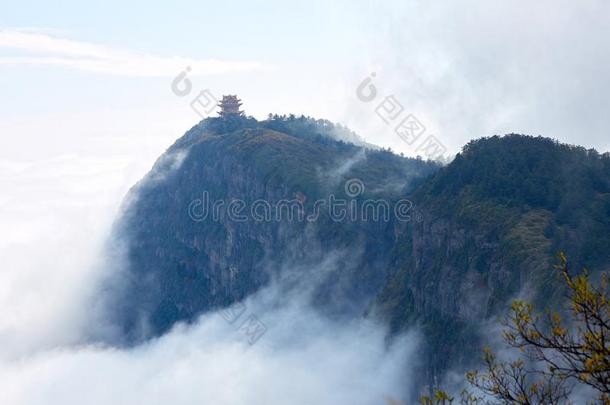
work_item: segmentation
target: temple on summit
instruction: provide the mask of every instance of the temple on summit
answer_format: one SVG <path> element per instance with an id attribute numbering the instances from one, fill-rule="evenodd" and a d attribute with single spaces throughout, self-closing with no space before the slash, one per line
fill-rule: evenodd
<path id="1" fill-rule="evenodd" d="M 221 117 L 225 118 L 237 116 L 242 116 L 243 112 L 240 108 L 242 104 L 240 99 L 238 99 L 236 95 L 223 95 L 223 97 L 219 104 L 221 109 L 219 113 Z"/>

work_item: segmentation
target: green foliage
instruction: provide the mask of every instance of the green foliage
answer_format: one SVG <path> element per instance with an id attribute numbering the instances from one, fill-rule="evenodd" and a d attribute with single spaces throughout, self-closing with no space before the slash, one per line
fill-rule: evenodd
<path id="1" fill-rule="evenodd" d="M 436 389 L 432 396 L 428 396 L 424 395 L 419 398 L 419 403 L 422 405 L 450 405 L 454 404 L 455 398 L 450 396 L 445 392 L 441 390 Z M 462 405 L 475 405 L 481 403 L 481 398 L 474 395 L 466 390 L 464 390 L 460 393 L 459 404 Z"/>
<path id="2" fill-rule="evenodd" d="M 601 154 L 581 147 L 562 144 L 547 138 L 511 134 L 503 137 L 495 136 L 469 142 L 450 165 L 442 169 L 416 193 L 422 205 L 429 206 L 437 215 L 444 216 L 457 213 L 461 221 L 468 219 L 458 214 L 466 207 L 472 204 L 487 202 L 501 208 L 515 208 L 523 213 L 533 210 L 543 210 L 553 215 L 546 230 L 555 250 L 564 249 L 576 264 L 592 268 L 610 262 L 610 153 Z M 481 216 L 491 221 L 495 216 L 487 214 Z"/>
<path id="3" fill-rule="evenodd" d="M 577 208 L 571 203 L 578 201 L 586 201 L 592 192 L 601 193 L 610 193 L 608 178 L 610 174 L 610 158 L 608 154 L 601 155 L 594 151 L 579 147 L 562 144 L 547 138 L 511 134 L 503 137 L 495 136 L 469 142 L 452 163 L 452 168 L 440 173 L 430 184 L 430 192 L 442 194 L 447 193 L 455 195 L 465 186 L 472 186 L 476 197 L 480 199 L 493 199 L 501 204 L 542 208 L 552 211 Z"/>
<path id="4" fill-rule="evenodd" d="M 321 307 L 365 305 L 383 282 L 389 269 L 387 254 L 393 247 L 394 239 L 390 223 L 357 221 L 333 222 L 328 215 L 328 207 L 321 208 L 320 217 L 314 224 L 303 220 L 257 221 L 250 216 L 246 222 L 232 221 L 225 217 L 215 220 L 210 216 L 195 222 L 189 215 L 190 204 L 201 199 L 205 191 L 210 203 L 218 202 L 226 204 L 233 199 L 241 199 L 249 208 L 256 199 L 272 204 L 297 197 L 303 202 L 305 213 L 313 213 L 312 204 L 319 199 L 328 199 L 331 193 L 338 198 L 345 197 L 345 180 L 352 178 L 361 179 L 366 188 L 361 198 L 384 198 L 390 201 L 401 196 L 411 179 L 429 175 L 439 167 L 435 164 L 397 156 L 386 151 L 372 150 L 336 139 L 337 134 L 346 137 L 350 131 L 326 121 L 300 117 L 276 117 L 260 122 L 250 117 L 231 116 L 227 118 L 210 118 L 202 121 L 171 146 L 166 154 L 159 158 L 151 172 L 131 193 L 137 197 L 127 206 L 117 227 L 117 234 L 127 239 L 126 247 L 131 272 L 117 302 L 119 321 L 128 337 L 138 338 L 142 314 L 150 317 L 147 332 L 158 336 L 178 321 L 190 321 L 203 311 L 228 305 L 255 291 L 267 282 L 274 270 L 280 271 L 290 259 L 302 264 L 307 259 L 317 264 L 324 250 L 347 251 L 366 240 L 361 256 L 337 265 L 337 269 L 325 285 L 320 286 L 316 301 Z M 346 169 L 338 170 L 348 161 L 353 163 Z M 334 299 L 338 289 L 342 300 Z"/>
<path id="5" fill-rule="evenodd" d="M 545 314 L 536 314 L 532 305 L 521 301 L 516 301 L 512 304 L 508 327 L 504 333 L 505 341 L 512 347 L 526 351 L 531 358 L 548 366 L 548 374 L 564 380 L 573 379 L 594 389 L 605 397 L 610 395 L 610 318 L 609 287 L 606 273 L 602 274 L 598 285 L 593 285 L 586 270 L 576 275 L 570 273 L 565 255 L 561 252 L 560 257 L 561 263 L 558 267 L 569 294 L 569 304 L 568 321 L 564 320 L 559 312 L 549 311 Z"/>
<path id="6" fill-rule="evenodd" d="M 503 333 L 504 340 L 509 348 L 518 349 L 521 355 L 507 361 L 500 361 L 488 347 L 484 349 L 484 370 L 468 372 L 465 377 L 470 385 L 486 396 L 484 403 L 503 405 L 570 404 L 570 394 L 578 384 L 587 386 L 597 393 L 597 402 L 606 405 L 610 403 L 610 317 L 609 286 L 607 277 L 604 273 L 597 285 L 591 282 L 587 270 L 575 275 L 570 272 L 566 256 L 561 252 L 558 268 L 568 293 L 569 307 L 565 318 L 557 311 L 548 310 L 544 313 L 537 313 L 532 304 L 517 300 L 513 302 Z M 442 391 L 437 391 L 434 398 L 424 397 L 424 404 L 444 404 L 453 399 Z M 483 403 L 483 399 L 472 396 L 474 403 Z"/>
<path id="7" fill-rule="evenodd" d="M 410 223 L 405 229 L 395 261 L 400 268 L 379 294 L 374 306 L 396 334 L 418 324 L 424 332 L 425 367 L 420 371 L 429 384 L 443 376 L 443 371 L 458 364 L 465 365 L 480 345 L 474 326 L 491 316 L 502 312 L 510 300 L 521 292 L 529 293 L 535 305 L 554 306 L 560 302 L 565 290 L 547 270 L 552 264 L 554 251 L 565 250 L 577 268 L 588 267 L 594 276 L 607 269 L 610 262 L 610 155 L 559 143 L 550 139 L 512 134 L 502 137 L 496 136 L 469 142 L 455 160 L 424 180 L 410 196 L 426 218 L 422 224 Z M 445 332 L 448 326 L 451 344 L 436 338 Z M 467 313 L 459 312 L 475 300 L 474 310 Z"/>

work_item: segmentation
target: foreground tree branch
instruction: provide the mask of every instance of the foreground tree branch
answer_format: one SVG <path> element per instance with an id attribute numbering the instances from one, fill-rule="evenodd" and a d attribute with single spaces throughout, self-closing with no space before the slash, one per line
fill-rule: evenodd
<path id="1" fill-rule="evenodd" d="M 549 404 L 568 404 L 570 395 L 574 387 L 580 384 L 589 387 L 598 393 L 597 403 L 610 405 L 610 305 L 608 301 L 608 281 L 606 273 L 602 275 L 598 287 L 593 284 L 586 269 L 576 275 L 571 274 L 565 254 L 560 253 L 558 269 L 567 289 L 568 306 L 565 321 L 558 311 L 548 311 L 543 314 L 535 312 L 533 305 L 522 301 L 514 301 L 503 332 L 503 337 L 508 346 L 520 350 L 522 357 L 506 362 L 499 361 L 488 347 L 484 351 L 485 370 L 469 372 L 466 376 L 468 383 L 478 392 L 485 396 L 484 400 L 466 391 L 460 399 L 460 404 L 516 404 L 520 405 Z M 423 404 L 452 404 L 454 399 L 442 391 L 437 391 L 433 398 L 423 396 L 419 401 Z"/>

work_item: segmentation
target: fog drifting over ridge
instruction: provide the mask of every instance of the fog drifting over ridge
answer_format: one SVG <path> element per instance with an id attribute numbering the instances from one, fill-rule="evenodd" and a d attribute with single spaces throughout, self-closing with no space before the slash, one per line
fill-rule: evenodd
<path id="1" fill-rule="evenodd" d="M 42 352 L 16 362 L 3 363 L 0 372 L 3 395 L 11 404 L 42 404 L 53 398 L 54 403 L 71 404 L 83 403 L 100 404 L 164 403 L 189 404 L 197 402 L 223 404 L 325 404 L 350 403 L 377 404 L 387 395 L 400 397 L 396 387 L 404 387 L 409 378 L 404 367 L 413 351 L 415 336 L 399 339 L 391 348 L 386 348 L 383 331 L 370 322 L 338 325 L 325 320 L 307 308 L 297 305 L 269 311 L 255 299 L 247 301 L 247 308 L 266 322 L 269 330 L 255 344 L 249 345 L 242 333 L 217 313 L 202 316 L 192 327 L 180 325 L 160 338 L 128 350 L 90 346 L 73 347 Z"/>
<path id="2" fill-rule="evenodd" d="M 104 404 L 163 403 L 190 404 L 195 402 L 225 404 L 326 404 L 349 403 L 378 404 L 387 395 L 398 398 L 405 394 L 396 387 L 408 387 L 409 375 L 405 366 L 413 358 L 417 340 L 416 334 L 405 336 L 388 345 L 384 328 L 372 321 L 341 322 L 328 320 L 310 307 L 305 293 L 296 290 L 288 294 L 272 285 L 246 300 L 244 315 L 231 324 L 218 312 L 206 314 L 192 325 L 178 324 L 169 334 L 132 348 L 118 348 L 88 341 L 97 289 L 109 268 L 100 265 L 102 248 L 122 196 L 133 175 L 133 163 L 119 158 L 98 161 L 67 156 L 44 164 L 20 165 L 6 161 L 2 164 L 11 172 L 1 180 L 14 197 L 2 200 L 2 220 L 15 223 L 17 231 L 0 245 L 5 267 L 2 273 L 2 303 L 6 314 L 0 326 L 0 390 L 3 402 L 14 404 Z M 268 328 L 263 336 L 251 345 L 240 324 L 252 313 Z"/>
<path id="3" fill-rule="evenodd" d="M 107 1 L 107 9 L 88 13 L 89 4 L 8 6 L 1 29 L 37 24 L 33 31 L 37 39 L 50 26 L 66 30 L 49 36 L 129 51 L 127 56 L 154 55 L 185 55 L 168 65 L 142 66 L 112 55 L 101 68 L 74 69 L 76 60 L 55 61 L 20 57 L 13 47 L 0 44 L 3 97 L 0 107 L 0 221 L 5 231 L 0 236 L 0 306 L 0 402 L 14 404 L 148 403 L 291 404 L 383 403 L 383 397 L 406 398 L 395 388 L 410 386 L 409 365 L 416 361 L 417 335 L 406 335 L 387 348 L 383 329 L 371 321 L 348 323 L 332 322 L 313 310 L 302 296 L 280 296 L 271 287 L 248 299 L 244 316 L 254 313 L 269 329 L 253 346 L 239 330 L 241 319 L 230 325 L 218 312 L 207 314 L 189 328 L 182 325 L 157 340 L 129 349 L 91 344 L 92 309 L 101 277 L 108 272 L 99 256 L 123 196 L 171 142 L 201 118 L 188 106 L 196 92 L 208 87 L 217 95 L 237 93 L 244 101 L 244 110 L 262 120 L 268 113 L 303 114 L 342 122 L 370 142 L 410 155 L 416 154 L 374 111 L 380 99 L 393 93 L 408 113 L 413 113 L 453 153 L 472 138 L 512 132 L 541 135 L 605 151 L 610 150 L 607 107 L 610 95 L 610 34 L 610 3 L 600 0 L 571 1 L 434 3 L 422 1 L 368 2 L 307 2 L 285 14 L 295 4 L 269 3 L 265 8 L 247 5 L 257 15 L 232 21 L 231 7 L 215 2 L 213 17 L 201 22 L 207 6 L 199 2 L 194 8 L 119 5 Z M 253 62 L 252 68 L 270 64 L 276 69 L 240 69 L 212 76 L 201 61 L 213 58 Z M 171 92 L 171 77 L 193 63 L 193 95 L 182 99 Z M 358 84 L 374 71 L 379 97 L 375 102 L 364 103 L 354 95 Z M 135 77 L 110 74 L 125 66 Z M 114 18 L 118 6 L 122 9 L 121 18 Z M 153 68 L 167 77 L 150 74 Z M 393 188 L 393 184 L 369 186 Z"/>
<path id="4" fill-rule="evenodd" d="M 453 153 L 472 138 L 513 132 L 555 138 L 562 142 L 596 148 L 601 152 L 609 151 L 607 107 L 610 93 L 609 54 L 602 51 L 610 46 L 610 11 L 608 2 L 596 0 L 578 2 L 545 0 L 536 2 L 506 1 L 484 2 L 467 0 L 440 4 L 421 1 L 406 1 L 381 4 L 366 2 L 348 12 L 359 28 L 361 65 L 351 78 L 354 87 L 372 72 L 377 73 L 374 82 L 379 91 L 378 101 L 366 104 L 352 97 L 346 108 L 343 120 L 371 141 L 401 151 L 404 146 L 392 129 L 377 117 L 374 109 L 384 96 L 394 95 L 407 112 L 414 114 L 433 135 L 437 136 Z M 345 9 L 336 6 L 331 9 L 338 17 Z M 404 152 L 411 155 L 416 148 L 412 147 Z M 370 139 L 370 134 L 375 134 L 377 140 Z"/>

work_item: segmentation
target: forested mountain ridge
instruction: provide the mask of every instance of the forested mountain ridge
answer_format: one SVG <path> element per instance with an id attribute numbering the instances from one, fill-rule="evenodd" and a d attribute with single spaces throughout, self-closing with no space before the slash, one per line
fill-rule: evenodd
<path id="1" fill-rule="evenodd" d="M 503 137 L 496 136 L 469 142 L 451 163 L 440 170 L 412 193 L 412 197 L 426 219 L 421 223 L 408 223 L 401 230 L 403 248 L 397 254 L 396 261 L 400 269 L 380 293 L 375 303 L 376 313 L 388 321 L 395 333 L 417 325 L 423 329 L 428 348 L 426 368 L 430 378 L 441 376 L 444 370 L 457 364 L 467 367 L 479 358 L 485 332 L 479 328 L 507 310 L 509 301 L 518 297 L 524 297 L 544 305 L 557 305 L 564 292 L 552 268 L 559 250 L 566 252 L 574 268 L 587 267 L 594 275 L 610 268 L 610 156 L 580 147 L 565 145 L 547 138 L 511 134 Z"/>
<path id="2" fill-rule="evenodd" d="M 445 168 L 431 162 L 401 157 L 386 150 L 369 149 L 351 131 L 320 119 L 271 116 L 266 122 L 244 117 L 206 119 L 191 129 L 159 159 L 149 174 L 131 190 L 114 231 L 125 243 L 127 280 L 117 292 L 111 310 L 127 341 L 137 341 L 162 334 L 178 321 L 192 321 L 201 313 L 230 305 L 253 293 L 292 267 L 314 268 L 331 254 L 336 257 L 325 273 L 325 278 L 315 286 L 315 304 L 332 316 L 357 318 L 365 316 L 382 318 L 394 335 L 416 326 L 423 332 L 424 357 L 420 375 L 425 383 L 440 379 L 448 369 L 467 367 L 479 356 L 483 333 L 481 324 L 494 319 L 519 293 L 551 304 L 561 295 L 551 271 L 554 254 L 563 249 L 577 266 L 588 266 L 594 274 L 610 267 L 610 156 L 544 138 L 519 135 L 496 136 L 472 141 Z M 309 213 L 315 201 L 332 195 L 347 198 L 345 183 L 356 178 L 365 187 L 356 198 L 394 202 L 404 198 L 414 203 L 417 220 L 399 221 L 393 216 L 387 221 L 335 221 L 326 210 L 314 221 L 235 221 L 228 218 L 193 218 L 189 209 L 206 191 L 210 201 L 242 200 L 248 205 L 259 199 L 274 204 L 286 199 L 297 199 Z"/>
<path id="3" fill-rule="evenodd" d="M 316 212 L 315 202 L 332 198 L 347 199 L 345 182 L 353 178 L 363 185 L 359 198 L 382 198 L 390 202 L 396 200 L 415 186 L 415 180 L 424 178 L 439 168 L 435 163 L 401 157 L 384 150 L 371 150 L 335 139 L 336 132 L 346 131 L 326 121 L 292 117 L 277 117 L 260 122 L 244 116 L 229 119 L 211 118 L 203 121 L 177 140 L 155 164 L 151 172 L 130 191 L 114 232 L 125 244 L 128 283 L 123 283 L 111 304 L 113 313 L 129 341 L 162 334 L 178 321 L 191 321 L 202 312 L 226 306 L 254 292 L 286 269 L 319 263 L 331 252 L 345 257 L 334 262 L 327 273 L 328 280 L 317 288 L 318 305 L 332 314 L 356 316 L 362 314 L 393 268 L 389 263 L 396 236 L 393 232 L 393 218 L 383 221 L 362 221 L 331 218 L 329 208 L 322 209 L 315 220 L 282 217 L 259 220 L 250 216 L 244 221 L 232 219 L 226 215 L 228 203 L 236 199 L 251 208 L 258 200 L 275 207 L 286 201 L 297 201 L 308 216 Z M 204 199 L 209 203 L 222 202 L 221 215 L 215 219 L 211 213 L 204 219 L 201 205 Z"/>

